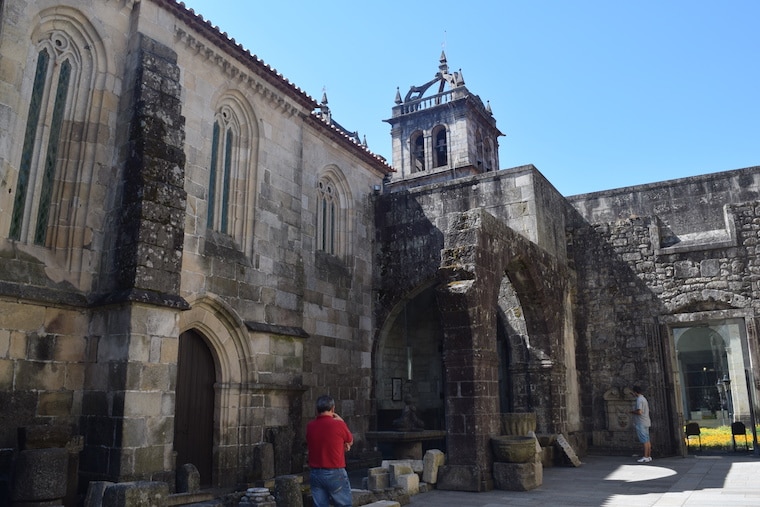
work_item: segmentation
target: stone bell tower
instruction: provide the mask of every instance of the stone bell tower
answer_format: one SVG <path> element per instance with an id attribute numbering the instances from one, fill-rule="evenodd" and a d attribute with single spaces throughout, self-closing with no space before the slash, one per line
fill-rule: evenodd
<path id="1" fill-rule="evenodd" d="M 466 88 L 461 71 L 449 73 L 446 55 L 442 51 L 438 71 L 432 80 L 420 86 L 412 86 L 402 101 L 398 88 L 391 118 L 385 121 L 391 125 L 392 147 L 392 164 L 396 172 L 391 175 L 391 183 L 402 180 L 413 186 L 449 180 L 468 175 L 498 170 L 498 137 L 504 135 L 498 130 L 489 104 L 484 105 L 481 99 Z M 426 96 L 429 89 L 432 93 Z"/>

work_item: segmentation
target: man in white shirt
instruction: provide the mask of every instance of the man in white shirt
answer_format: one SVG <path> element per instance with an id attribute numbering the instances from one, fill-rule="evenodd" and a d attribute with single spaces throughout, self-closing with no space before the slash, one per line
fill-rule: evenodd
<path id="1" fill-rule="evenodd" d="M 649 405 L 647 400 L 642 393 L 642 389 L 638 386 L 633 386 L 632 390 L 636 396 L 634 408 L 631 412 L 634 416 L 634 426 L 638 439 L 643 445 L 643 457 L 637 460 L 640 463 L 648 463 L 652 461 L 651 454 L 651 445 L 649 431 L 651 424 L 649 413 Z"/>

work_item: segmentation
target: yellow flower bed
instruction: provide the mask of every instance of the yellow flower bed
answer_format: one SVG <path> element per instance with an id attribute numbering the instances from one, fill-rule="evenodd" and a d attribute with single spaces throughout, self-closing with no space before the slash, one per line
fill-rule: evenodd
<path id="1" fill-rule="evenodd" d="M 700 428 L 702 448 L 723 449 L 733 450 L 733 444 L 730 426 L 722 426 L 717 428 Z M 737 449 L 744 448 L 744 437 L 740 435 L 736 435 L 736 441 Z M 752 435 L 749 427 L 747 430 L 747 444 L 752 448 Z M 699 439 L 696 437 L 691 437 L 691 445 L 697 444 Z M 760 427 L 757 431 L 760 432 Z"/>

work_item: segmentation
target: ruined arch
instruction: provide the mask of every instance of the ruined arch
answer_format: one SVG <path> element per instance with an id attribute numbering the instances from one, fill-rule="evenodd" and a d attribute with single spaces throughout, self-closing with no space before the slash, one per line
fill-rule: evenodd
<path id="1" fill-rule="evenodd" d="M 393 419 L 398 416 L 404 405 L 404 397 L 410 394 L 415 401 L 419 415 L 425 422 L 425 429 L 445 429 L 443 396 L 444 377 L 441 352 L 442 332 L 435 291 L 437 280 L 429 279 L 412 289 L 395 304 L 386 318 L 373 347 L 374 390 L 377 407 L 377 430 L 389 430 Z M 399 392 L 394 392 L 394 387 L 401 387 Z M 394 386 L 393 378 L 398 381 Z"/>
<path id="2" fill-rule="evenodd" d="M 526 372 L 530 373 L 530 384 L 539 432 L 561 433 L 566 431 L 568 401 L 564 390 L 556 387 L 569 383 L 565 366 L 566 347 L 574 348 L 572 326 L 565 325 L 571 313 L 568 304 L 568 271 L 550 254 L 525 238 L 482 209 L 475 209 L 465 212 L 449 214 L 441 260 L 437 298 L 441 312 L 444 338 L 443 351 L 446 380 L 446 421 L 449 468 L 463 467 L 462 472 L 476 466 L 484 476 L 489 473 L 492 457 L 489 451 L 490 436 L 500 431 L 498 412 L 497 300 L 504 276 L 508 276 L 524 311 L 526 331 L 529 338 Z"/>

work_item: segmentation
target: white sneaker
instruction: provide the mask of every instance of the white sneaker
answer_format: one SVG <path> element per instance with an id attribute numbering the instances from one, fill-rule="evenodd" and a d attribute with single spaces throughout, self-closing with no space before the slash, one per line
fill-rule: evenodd
<path id="1" fill-rule="evenodd" d="M 639 463 L 648 463 L 652 461 L 652 458 L 650 457 L 643 457 L 639 459 L 636 461 Z"/>

